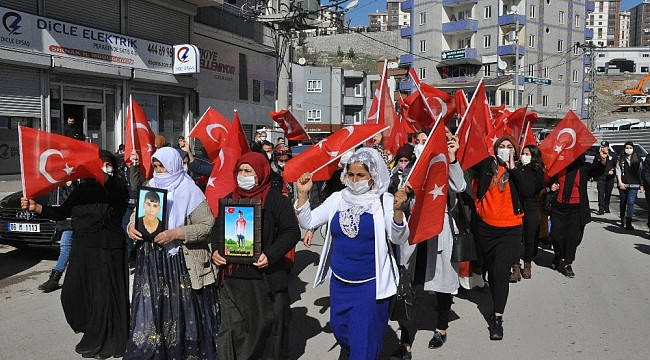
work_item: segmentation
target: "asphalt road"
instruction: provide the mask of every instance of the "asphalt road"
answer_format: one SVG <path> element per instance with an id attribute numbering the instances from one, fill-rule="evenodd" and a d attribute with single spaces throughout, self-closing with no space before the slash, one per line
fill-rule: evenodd
<path id="1" fill-rule="evenodd" d="M 498 343 L 489 340 L 486 320 L 491 306 L 489 291 L 476 289 L 455 298 L 447 342 L 442 348 L 433 351 L 426 347 L 433 332 L 426 330 L 418 332 L 413 349 L 414 359 L 448 358 L 452 359 L 650 359 L 650 262 L 650 242 L 645 221 L 636 221 L 637 230 L 629 232 L 617 227 L 613 213 L 594 217 L 594 221 L 588 225 L 574 265 L 575 278 L 569 279 L 549 268 L 552 256 L 548 250 L 541 250 L 533 267 L 533 278 L 512 285 L 504 317 L 504 339 Z M 58 254 L 19 250 L 0 244 L 0 359 L 43 359 L 66 360 L 79 358 L 73 350 L 81 336 L 72 332 L 64 318 L 59 299 L 60 291 L 44 295 L 36 287 L 46 279 Z M 328 326 L 329 304 L 327 284 L 316 289 L 312 286 L 322 239 L 318 238 L 310 250 L 299 244 L 291 289 L 293 315 L 291 334 L 292 358 L 326 360 L 339 358 L 339 349 Z M 383 360 L 396 348 L 398 339 L 397 324 L 392 321 L 385 340 Z M 637 216 L 647 220 L 647 208 L 644 197 L 637 204 Z M 596 199 L 592 190 L 589 197 Z"/>

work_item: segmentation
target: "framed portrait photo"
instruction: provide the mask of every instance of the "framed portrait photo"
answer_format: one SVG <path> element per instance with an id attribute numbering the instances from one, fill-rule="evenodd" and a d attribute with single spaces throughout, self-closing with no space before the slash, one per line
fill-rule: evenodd
<path id="1" fill-rule="evenodd" d="M 218 219 L 221 237 L 218 240 L 217 246 L 220 254 L 230 263 L 252 264 L 258 259 L 262 252 L 261 245 L 261 200 L 257 199 L 220 199 L 219 204 L 219 214 L 221 214 Z"/>
<path id="2" fill-rule="evenodd" d="M 137 202 L 135 210 L 136 214 L 135 229 L 139 231 L 145 241 L 152 241 L 156 235 L 165 230 L 167 226 L 167 190 L 152 187 L 140 186 L 138 190 Z"/>

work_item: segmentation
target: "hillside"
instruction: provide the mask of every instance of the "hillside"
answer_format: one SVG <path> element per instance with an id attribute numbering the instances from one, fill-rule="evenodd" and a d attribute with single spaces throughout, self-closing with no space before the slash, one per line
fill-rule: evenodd
<path id="1" fill-rule="evenodd" d="M 596 124 L 600 124 L 610 122 L 614 120 L 625 118 L 637 118 L 643 121 L 650 121 L 650 112 L 636 112 L 632 113 L 618 112 L 612 112 L 618 108 L 614 104 L 628 102 L 629 98 L 623 94 L 623 90 L 635 87 L 642 75 L 608 75 L 606 76 L 596 76 Z"/>

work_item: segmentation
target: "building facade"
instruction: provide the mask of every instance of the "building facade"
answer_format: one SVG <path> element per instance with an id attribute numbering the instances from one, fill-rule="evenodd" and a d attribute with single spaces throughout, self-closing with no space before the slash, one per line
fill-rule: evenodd
<path id="1" fill-rule="evenodd" d="M 619 42 L 619 47 L 630 47 L 630 11 L 620 11 L 619 32 L 618 36 Z"/>
<path id="2" fill-rule="evenodd" d="M 630 14 L 630 46 L 635 47 L 645 47 L 650 46 L 650 0 L 642 0 L 644 1 L 629 10 Z"/>
<path id="3" fill-rule="evenodd" d="M 413 67 L 423 81 L 452 92 L 459 88 L 471 94 L 480 79 L 484 77 L 489 100 L 493 104 L 504 104 L 510 108 L 526 105 L 540 115 L 540 122 L 552 122 L 562 118 L 571 109 L 587 117 L 583 111 L 584 93 L 590 90 L 583 85 L 585 63 L 588 59 L 579 46 L 591 40 L 592 32 L 584 27 L 588 12 L 593 10 L 593 2 L 548 0 L 540 1 L 515 0 L 511 1 L 489 0 L 449 0 L 422 2 L 408 0 L 402 3 L 402 10 L 411 12 L 411 27 L 401 30 L 403 38 L 410 39 L 411 51 L 400 58 L 400 67 Z M 410 91 L 412 85 L 407 82 L 400 84 L 401 90 Z M 517 92 L 514 83 L 515 77 L 518 81 Z"/>
<path id="4" fill-rule="evenodd" d="M 589 13 L 587 28 L 593 30 L 594 34 L 592 41 L 594 45 L 601 47 L 606 46 L 612 46 L 617 47 L 621 46 L 620 41 L 621 26 L 620 22 L 621 18 L 620 13 L 621 12 L 620 7 L 621 3 L 620 0 L 613 0 L 611 1 L 594 1 L 594 11 Z"/>
<path id="5" fill-rule="evenodd" d="M 650 73 L 650 48 L 646 47 L 621 47 L 617 48 L 610 47 L 606 48 L 598 49 L 597 48 L 594 67 L 598 75 L 616 75 L 629 74 L 646 75 Z"/>
<path id="6" fill-rule="evenodd" d="M 0 169 L 0 173 L 19 173 L 17 134 L 18 124 L 60 134 L 67 117 L 74 117 L 89 141 L 112 152 L 124 141 L 125 115 L 129 97 L 135 99 L 145 111 L 153 131 L 172 141 L 179 135 L 186 135 L 209 105 L 231 118 L 233 109 L 238 108 L 243 122 L 251 129 L 258 124 L 270 124 L 269 111 L 273 110 L 276 93 L 276 58 L 271 46 L 264 46 L 265 33 L 258 28 L 246 28 L 243 19 L 220 17 L 220 28 L 211 26 L 205 14 L 217 10 L 224 14 L 223 4 L 202 0 L 121 0 L 117 1 L 87 0 L 82 2 L 71 0 L 0 0 L 3 24 L 0 28 L 0 80 L 4 87 L 0 95 L 0 149 Z M 193 75 L 173 75 L 172 65 L 175 54 L 172 46 L 179 44 L 197 44 L 201 49 L 201 72 Z"/>

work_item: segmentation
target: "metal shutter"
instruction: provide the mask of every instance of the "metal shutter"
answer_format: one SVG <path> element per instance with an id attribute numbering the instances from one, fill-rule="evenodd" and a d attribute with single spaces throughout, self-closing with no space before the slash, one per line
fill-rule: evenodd
<path id="1" fill-rule="evenodd" d="M 25 0 L 21 1 L 11 0 L 0 0 L 0 6 L 20 11 L 29 12 L 27 13 L 37 14 L 38 8 L 37 4 L 37 0 Z"/>
<path id="2" fill-rule="evenodd" d="M 10 116 L 41 117 L 40 75 L 40 71 L 32 69 L 10 66 L 0 66 L 0 84 L 4 84 L 0 88 L 0 116 Z"/>
<path id="3" fill-rule="evenodd" d="M 112 0 L 86 0 L 82 1 L 74 0 L 49 0 L 44 1 L 45 7 L 45 16 L 51 18 L 97 29 L 105 30 L 120 33 L 120 1 Z"/>
<path id="4" fill-rule="evenodd" d="M 128 4 L 128 35 L 170 45 L 188 43 L 190 39 L 190 16 L 186 14 L 163 7 L 155 4 L 142 1 L 137 2 L 131 1 Z"/>

